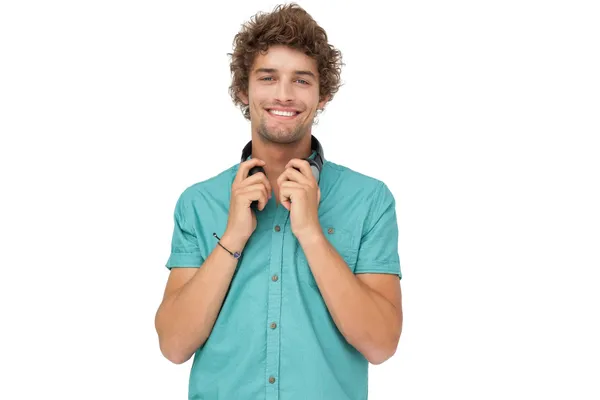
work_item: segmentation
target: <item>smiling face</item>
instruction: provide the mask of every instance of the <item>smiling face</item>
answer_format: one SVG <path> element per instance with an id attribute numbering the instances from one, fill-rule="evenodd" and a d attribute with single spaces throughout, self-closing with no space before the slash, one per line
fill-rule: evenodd
<path id="1" fill-rule="evenodd" d="M 294 143 L 310 132 L 317 109 L 322 109 L 327 100 L 319 101 L 319 79 L 316 61 L 301 52 L 285 46 L 271 46 L 266 54 L 257 54 L 252 69 L 249 74 L 248 96 L 240 92 L 239 97 L 245 104 L 249 104 L 252 133 L 256 132 L 260 137 L 268 141 L 278 143 Z"/>

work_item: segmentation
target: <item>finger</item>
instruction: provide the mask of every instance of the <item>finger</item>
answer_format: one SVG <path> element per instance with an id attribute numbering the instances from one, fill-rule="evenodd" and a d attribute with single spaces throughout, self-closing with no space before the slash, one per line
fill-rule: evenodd
<path id="1" fill-rule="evenodd" d="M 266 164 L 263 160 L 256 158 L 251 159 L 240 163 L 234 182 L 238 184 L 242 182 L 243 180 L 247 178 L 250 169 L 256 166 L 263 166 Z"/>
<path id="2" fill-rule="evenodd" d="M 248 207 L 254 201 L 259 201 L 259 209 L 261 210 L 265 207 L 268 200 L 268 195 L 267 191 L 265 187 L 262 183 L 252 185 L 239 189 L 238 196 L 239 198 L 243 199 L 244 206 Z"/>
<path id="3" fill-rule="evenodd" d="M 279 194 L 280 200 L 279 198 L 281 205 L 283 205 L 289 212 L 291 209 L 291 201 L 292 203 L 291 197 L 293 196 L 292 191 L 293 188 L 287 187 L 281 187 L 280 190 Z"/>
<path id="4" fill-rule="evenodd" d="M 287 164 L 285 168 L 291 168 L 289 167 L 297 168 L 306 178 L 310 180 L 314 180 L 314 178 L 310 165 L 306 160 L 296 158 L 292 158 Z"/>
<path id="5" fill-rule="evenodd" d="M 281 185 L 280 184 L 280 188 L 295 188 L 300 189 L 305 191 L 306 189 L 307 188 L 303 185 L 297 182 L 291 181 L 283 181 Z"/>
<path id="6" fill-rule="evenodd" d="M 265 190 L 263 185 L 263 189 L 258 193 L 260 193 L 258 199 L 258 210 L 261 211 L 265 208 L 268 202 L 268 199 L 266 189 Z"/>
<path id="7" fill-rule="evenodd" d="M 304 188 L 300 186 L 294 186 L 294 184 L 299 185 L 296 183 L 290 182 L 286 182 L 286 184 L 280 188 L 280 203 L 284 205 L 284 206 L 289 206 L 294 200 L 298 200 L 305 192 Z M 285 208 L 289 210 L 288 207 Z"/>
<path id="8" fill-rule="evenodd" d="M 303 185 L 296 182 L 290 181 L 284 181 L 280 187 L 280 201 L 281 199 L 281 194 L 290 200 L 292 195 L 297 199 L 301 196 L 306 196 L 306 187 Z"/>
<path id="9" fill-rule="evenodd" d="M 264 173 L 260 172 L 248 177 L 245 179 L 240 183 L 240 187 L 248 186 L 253 184 L 260 183 L 264 184 L 268 193 L 272 193 L 272 189 L 271 184 Z"/>
<path id="10" fill-rule="evenodd" d="M 238 188 L 236 192 L 237 196 L 247 196 L 247 194 L 253 192 L 257 190 L 263 191 L 266 195 L 267 192 L 265 187 L 263 183 L 259 182 L 254 184 L 243 187 Z M 252 200 L 256 200 L 258 199 L 254 199 Z"/>
<path id="11" fill-rule="evenodd" d="M 262 160 L 257 158 L 253 158 L 244 162 L 240 164 L 240 166 L 236 175 L 237 182 L 240 183 L 249 176 L 251 171 L 258 168 L 259 172 L 264 172 L 264 168 L 262 171 L 259 170 L 266 165 L 266 162 Z"/>
<path id="12" fill-rule="evenodd" d="M 302 173 L 292 167 L 288 167 L 278 178 L 276 183 L 280 186 L 285 181 L 292 181 L 300 183 L 304 185 L 310 185 L 311 183 Z"/>

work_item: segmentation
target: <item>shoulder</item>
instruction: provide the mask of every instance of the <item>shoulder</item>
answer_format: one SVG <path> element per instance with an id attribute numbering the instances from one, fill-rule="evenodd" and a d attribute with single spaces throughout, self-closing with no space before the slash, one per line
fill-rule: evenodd
<path id="1" fill-rule="evenodd" d="M 336 226 L 336 231 L 349 233 L 345 236 L 337 235 L 342 240 L 347 242 L 349 247 L 357 251 L 363 238 L 383 221 L 387 229 L 394 229 L 395 205 L 394 197 L 387 185 L 382 179 L 375 177 L 334 162 L 328 161 L 324 165 L 320 184 L 322 195 L 319 207 L 320 220 L 323 226 Z"/>
<path id="2" fill-rule="evenodd" d="M 202 180 L 189 185 L 182 190 L 177 200 L 177 207 L 183 209 L 195 208 L 201 205 L 225 202 L 229 202 L 230 191 L 231 185 L 237 171 L 238 165 L 236 164 L 214 175 Z"/>
<path id="3" fill-rule="evenodd" d="M 327 179 L 328 184 L 337 194 L 341 194 L 361 199 L 366 199 L 368 203 L 378 200 L 382 200 L 381 197 L 391 197 L 393 200 L 393 195 L 388 186 L 382 179 L 363 173 L 341 164 L 330 161 L 327 161 L 324 165 L 323 177 Z"/>

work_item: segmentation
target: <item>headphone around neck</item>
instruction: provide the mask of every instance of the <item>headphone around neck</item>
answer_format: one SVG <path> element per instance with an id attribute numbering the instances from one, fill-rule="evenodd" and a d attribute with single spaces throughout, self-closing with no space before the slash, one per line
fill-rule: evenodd
<path id="1" fill-rule="evenodd" d="M 325 160 L 324 155 L 323 149 L 320 143 L 315 136 L 311 136 L 311 150 L 316 153 L 314 159 L 308 158 L 303 158 L 308 162 L 310 166 L 316 181 L 319 182 L 322 169 Z M 252 145 L 252 141 L 249 141 L 244 148 L 242 152 L 241 158 L 241 162 L 244 162 L 251 155 Z M 250 169 L 248 177 L 258 172 L 262 172 L 265 173 L 264 168 L 257 166 Z"/>
<path id="2" fill-rule="evenodd" d="M 307 157 L 303 159 L 308 162 L 311 168 L 315 180 L 319 183 L 322 169 L 325 160 L 324 155 L 323 149 L 320 143 L 314 135 L 311 138 L 311 150 L 316 153 L 314 158 Z M 241 162 L 246 161 L 251 154 L 252 148 L 252 141 L 249 141 L 244 148 L 242 152 L 241 158 Z M 252 168 L 249 172 L 248 177 L 256 173 L 261 172 L 266 174 L 264 170 L 261 166 L 257 166 Z M 253 208 L 257 208 L 256 207 L 259 202 L 255 201 L 251 204 Z"/>

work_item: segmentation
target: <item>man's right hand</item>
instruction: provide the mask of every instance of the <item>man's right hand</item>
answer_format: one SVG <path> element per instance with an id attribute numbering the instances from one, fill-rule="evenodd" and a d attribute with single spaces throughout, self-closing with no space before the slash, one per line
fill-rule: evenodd
<path id="1" fill-rule="evenodd" d="M 256 216 L 250 207 L 253 201 L 258 200 L 258 210 L 263 210 L 271 196 L 272 191 L 272 187 L 265 174 L 260 172 L 248 177 L 249 170 L 256 166 L 264 166 L 265 162 L 257 158 L 253 158 L 241 163 L 238 170 L 231 189 L 231 198 L 227 226 L 223 237 L 224 241 L 229 241 L 234 248 L 242 247 L 250 237 L 256 228 L 257 224 Z"/>

